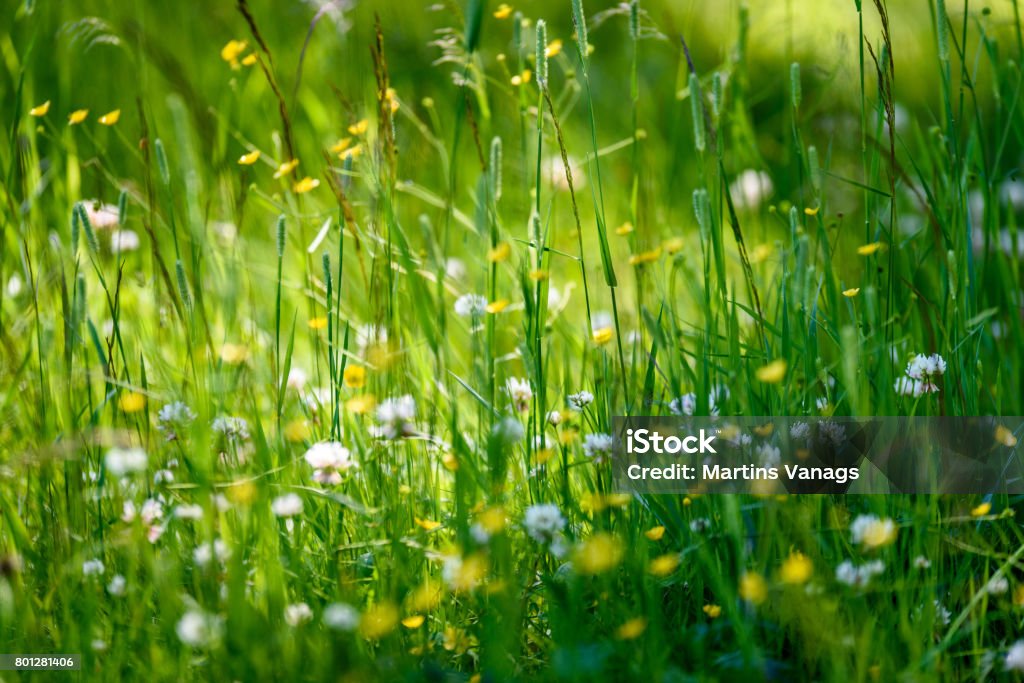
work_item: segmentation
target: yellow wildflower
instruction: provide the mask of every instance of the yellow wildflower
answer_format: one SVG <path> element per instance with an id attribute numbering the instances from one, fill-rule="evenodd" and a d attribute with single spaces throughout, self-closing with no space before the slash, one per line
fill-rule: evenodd
<path id="1" fill-rule="evenodd" d="M 665 241 L 662 246 L 667 254 L 674 254 L 682 250 L 686 244 L 682 237 L 673 237 Z"/>
<path id="2" fill-rule="evenodd" d="M 617 538 L 606 532 L 599 532 L 594 534 L 580 545 L 575 555 L 575 565 L 584 574 L 601 574 L 613 569 L 621 562 L 624 551 L 621 543 Z"/>
<path id="3" fill-rule="evenodd" d="M 352 138 L 346 137 L 339 140 L 339 141 L 330 147 L 330 151 L 335 154 L 340 154 L 350 147 Z"/>
<path id="4" fill-rule="evenodd" d="M 118 405 L 121 410 L 126 413 L 132 413 L 140 411 L 145 407 L 146 399 L 144 395 L 133 391 L 129 391 L 121 394 L 118 401 Z"/>
<path id="5" fill-rule="evenodd" d="M 868 243 L 857 248 L 857 252 L 859 255 L 866 256 L 871 255 L 885 248 L 885 244 L 881 242 Z"/>
<path id="6" fill-rule="evenodd" d="M 515 86 L 519 86 L 530 82 L 532 76 L 532 72 L 528 69 L 524 69 L 521 74 L 514 75 L 511 79 L 511 84 Z"/>
<path id="7" fill-rule="evenodd" d="M 758 605 L 764 602 L 767 597 L 767 585 L 763 577 L 759 574 L 755 572 L 745 572 L 741 578 L 739 584 L 739 593 L 740 597 L 751 604 Z"/>
<path id="8" fill-rule="evenodd" d="M 509 243 L 505 242 L 499 242 L 494 248 L 489 250 L 487 256 L 488 261 L 494 263 L 502 262 L 508 259 L 511 253 L 511 247 Z"/>
<path id="9" fill-rule="evenodd" d="M 758 380 L 765 383 L 776 384 L 782 382 L 785 377 L 787 369 L 787 362 L 782 359 L 777 359 L 756 370 L 755 375 Z"/>
<path id="10" fill-rule="evenodd" d="M 801 584 L 806 582 L 811 576 L 813 572 L 813 562 L 805 555 L 797 551 L 790 554 L 783 563 L 780 570 L 780 577 L 783 582 L 789 584 Z"/>
<path id="11" fill-rule="evenodd" d="M 308 321 L 308 327 L 312 329 L 317 330 L 323 329 L 327 327 L 327 318 L 324 316 L 319 316 L 313 318 Z"/>
<path id="12" fill-rule="evenodd" d="M 425 617 L 422 615 L 416 614 L 418 615 L 412 615 L 401 620 L 403 626 L 409 629 L 415 629 L 421 626 L 425 622 Z"/>
<path id="13" fill-rule="evenodd" d="M 628 235 L 634 231 L 634 227 L 631 222 L 628 221 L 623 223 L 623 224 L 616 228 L 616 234 L 622 236 Z"/>
<path id="14" fill-rule="evenodd" d="M 714 604 L 709 604 L 704 605 L 702 609 L 705 614 L 711 619 L 716 619 L 721 615 L 722 609 L 720 605 Z"/>
<path id="15" fill-rule="evenodd" d="M 294 192 L 298 194 L 306 193 L 314 189 L 319 186 L 320 182 L 319 180 L 307 176 L 296 183 L 293 187 Z"/>
<path id="16" fill-rule="evenodd" d="M 1011 448 L 1017 445 L 1017 439 L 1011 430 L 1000 424 L 995 431 L 995 440 L 1002 445 Z"/>
<path id="17" fill-rule="evenodd" d="M 509 303 L 508 299 L 501 299 L 487 304 L 485 308 L 486 312 L 492 314 L 496 314 L 502 312 L 508 307 Z"/>
<path id="18" fill-rule="evenodd" d="M 289 174 L 299 165 L 299 159 L 293 159 L 279 165 L 272 178 L 278 179 Z"/>
<path id="19" fill-rule="evenodd" d="M 620 640 L 632 640 L 637 638 L 644 633 L 647 627 L 648 623 L 647 619 L 643 617 L 635 617 L 622 624 L 616 631 L 616 638 Z"/>
<path id="20" fill-rule="evenodd" d="M 30 109 L 29 114 L 34 117 L 40 117 L 45 116 L 48 112 L 50 108 L 50 101 L 48 100 Z"/>
<path id="21" fill-rule="evenodd" d="M 251 53 L 241 60 L 241 63 L 246 66 L 252 66 L 256 64 L 258 60 L 258 55 L 254 52 L 255 53 Z"/>
<path id="22" fill-rule="evenodd" d="M 354 414 L 364 414 L 373 410 L 375 406 L 375 397 L 370 394 L 363 395 L 354 397 L 348 400 L 345 405 L 347 410 Z"/>
<path id="23" fill-rule="evenodd" d="M 120 109 L 116 109 L 101 116 L 98 120 L 100 124 L 108 126 L 114 126 L 118 121 L 121 113 Z"/>
<path id="24" fill-rule="evenodd" d="M 372 640 L 381 638 L 391 632 L 398 623 L 399 613 L 395 605 L 389 602 L 381 602 L 369 607 L 360 620 L 360 630 L 363 636 Z"/>
<path id="25" fill-rule="evenodd" d="M 758 244 L 752 251 L 750 257 L 750 262 L 753 264 L 761 263 L 768 259 L 774 252 L 774 246 L 767 244 Z"/>
<path id="26" fill-rule="evenodd" d="M 816 216 L 820 210 L 820 206 L 814 208 L 806 207 L 804 210 L 805 215 L 810 216 Z"/>
<path id="27" fill-rule="evenodd" d="M 343 375 L 344 382 L 346 386 L 357 389 L 361 388 L 365 385 L 366 371 L 364 367 L 356 365 L 346 365 Z"/>
<path id="28" fill-rule="evenodd" d="M 70 114 L 68 120 L 70 125 L 76 125 L 84 121 L 88 115 L 89 111 L 88 109 L 80 109 L 75 111 Z"/>
<path id="29" fill-rule="evenodd" d="M 559 39 L 553 39 L 547 46 L 545 50 L 545 56 L 549 58 L 553 58 L 560 54 L 563 46 L 563 41 Z"/>
<path id="30" fill-rule="evenodd" d="M 414 521 L 416 525 L 428 532 L 434 531 L 442 526 L 440 522 L 415 517 Z"/>
<path id="31" fill-rule="evenodd" d="M 300 442 L 308 438 L 310 431 L 308 422 L 304 419 L 298 418 L 287 423 L 284 428 L 283 432 L 286 439 L 291 442 L 296 443 Z"/>
<path id="32" fill-rule="evenodd" d="M 971 509 L 971 516 L 976 517 L 981 517 L 987 515 L 991 512 L 992 506 L 990 502 L 984 502 Z"/>
<path id="33" fill-rule="evenodd" d="M 855 297 L 860 292 L 860 288 L 851 288 L 842 291 L 843 296 L 849 298 Z"/>
<path id="34" fill-rule="evenodd" d="M 230 63 L 233 67 L 237 65 L 238 57 L 244 52 L 247 47 L 247 41 L 231 40 L 221 49 L 220 55 L 223 60 Z"/>
<path id="35" fill-rule="evenodd" d="M 592 336 L 595 343 L 599 345 L 607 343 L 613 338 L 614 332 L 613 327 L 604 327 L 594 330 Z"/>
<path id="36" fill-rule="evenodd" d="M 654 541 L 658 541 L 664 536 L 665 530 L 665 526 L 656 526 L 644 532 L 644 534 L 649 540 Z"/>
<path id="37" fill-rule="evenodd" d="M 258 150 L 254 150 L 242 155 L 238 160 L 238 164 L 243 165 L 250 165 L 254 164 L 258 160 L 262 153 Z"/>
<path id="38" fill-rule="evenodd" d="M 678 553 L 671 553 L 662 555 L 653 559 L 650 564 L 649 571 L 652 575 L 659 577 L 664 577 L 670 575 L 678 568 L 680 561 Z"/>
<path id="39" fill-rule="evenodd" d="M 659 258 L 661 250 L 660 247 L 656 247 L 656 248 L 636 254 L 630 256 L 629 260 L 629 264 L 635 266 L 653 262 Z"/>
<path id="40" fill-rule="evenodd" d="M 365 134 L 367 132 L 369 123 L 367 119 L 364 118 L 350 125 L 347 130 L 352 135 L 356 136 Z"/>
<path id="41" fill-rule="evenodd" d="M 513 8 L 509 5 L 505 3 L 501 3 L 493 14 L 496 19 L 502 20 L 507 18 L 513 13 Z"/>
<path id="42" fill-rule="evenodd" d="M 248 357 L 248 348 L 244 345 L 229 343 L 225 343 L 220 350 L 220 356 L 221 360 L 228 364 L 235 365 L 243 363 Z"/>

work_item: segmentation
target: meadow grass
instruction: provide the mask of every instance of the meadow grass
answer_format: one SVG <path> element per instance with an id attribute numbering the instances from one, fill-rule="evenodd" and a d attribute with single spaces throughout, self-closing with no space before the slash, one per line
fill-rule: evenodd
<path id="1" fill-rule="evenodd" d="M 2 3 L 0 179 L 0 653 L 82 653 L 82 680 L 834 680 L 1014 679 L 1024 668 L 1024 545 L 1013 496 L 650 496 L 615 489 L 606 439 L 616 415 L 1021 415 L 1024 350 L 1020 280 L 1024 114 L 1020 110 L 1023 44 L 1016 0 L 992 8 L 934 3 L 843 3 L 829 10 L 857 29 L 834 65 L 799 54 L 786 34 L 820 9 L 795 1 L 772 74 L 750 54 L 762 7 L 733 6 L 725 28 L 703 34 L 693 14 L 669 3 L 442 3 L 424 16 L 404 4 L 280 3 L 239 1 L 194 14 L 186 6 Z M 907 58 L 895 36 L 911 16 L 923 46 Z M 918 354 L 942 356 L 920 376 L 906 375 Z M 3 680 L 52 680 L 64 674 L 4 672 Z"/>

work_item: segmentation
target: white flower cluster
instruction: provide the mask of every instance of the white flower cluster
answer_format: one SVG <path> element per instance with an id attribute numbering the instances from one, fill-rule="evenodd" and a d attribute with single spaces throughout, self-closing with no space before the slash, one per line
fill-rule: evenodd
<path id="1" fill-rule="evenodd" d="M 180 432 L 187 428 L 196 417 L 195 413 L 183 402 L 177 401 L 164 405 L 160 410 L 157 417 L 158 427 L 165 435 L 167 441 L 177 440 Z"/>
<path id="2" fill-rule="evenodd" d="M 413 433 L 413 422 L 416 412 L 415 400 L 409 395 L 405 395 L 398 398 L 388 399 L 382 402 L 377 408 L 377 420 L 378 424 L 373 430 L 373 435 L 379 438 L 390 440 L 409 435 Z"/>
<path id="3" fill-rule="evenodd" d="M 583 447 L 584 451 L 587 457 L 600 464 L 610 459 L 612 454 L 614 441 L 611 435 L 603 433 L 593 433 L 588 435 L 584 438 Z"/>
<path id="4" fill-rule="evenodd" d="M 528 379 L 510 377 L 506 383 L 506 390 L 512 402 L 514 409 L 519 412 L 524 412 L 528 410 L 533 397 L 533 391 Z"/>
<path id="5" fill-rule="evenodd" d="M 244 419 L 239 417 L 229 416 L 222 416 L 215 418 L 212 424 L 212 430 L 223 437 L 228 443 L 235 443 L 249 440 L 250 436 L 248 422 Z"/>
<path id="6" fill-rule="evenodd" d="M 859 566 L 854 565 L 850 560 L 846 560 L 836 567 L 836 578 L 839 582 L 852 587 L 856 587 L 860 588 L 866 586 L 874 576 L 882 574 L 885 569 L 884 563 L 880 560 L 875 560 Z"/>
<path id="7" fill-rule="evenodd" d="M 328 441 L 314 444 L 307 451 L 304 457 L 308 464 L 314 468 L 313 480 L 318 483 L 328 485 L 339 485 L 342 480 L 342 473 L 358 465 L 351 457 L 350 451 L 338 442 Z"/>
<path id="8" fill-rule="evenodd" d="M 946 372 L 947 366 L 945 360 L 938 354 L 932 354 L 927 356 L 923 354 L 917 354 L 908 364 L 904 376 L 897 379 L 894 385 L 894 389 L 898 394 L 917 398 L 930 393 L 936 393 L 940 390 L 935 381 Z"/>
<path id="9" fill-rule="evenodd" d="M 590 391 L 582 390 L 574 394 L 570 394 L 567 398 L 570 408 L 578 412 L 582 410 L 593 402 L 595 397 Z"/>
<path id="10" fill-rule="evenodd" d="M 672 400 L 669 404 L 669 408 L 672 413 L 679 416 L 693 416 L 697 409 L 697 401 L 695 392 L 690 392 Z M 730 396 L 729 389 L 723 385 L 719 385 L 710 390 L 708 396 L 708 404 L 707 408 L 709 416 L 719 416 L 719 408 L 718 403 L 727 400 Z"/>
<path id="11" fill-rule="evenodd" d="M 562 532 L 566 525 L 566 521 L 556 504 L 534 504 L 525 510 L 523 525 L 528 535 L 537 542 L 548 546 L 551 552 L 558 558 L 566 553 L 566 543 Z"/>
<path id="12" fill-rule="evenodd" d="M 466 294 L 461 296 L 455 301 L 454 308 L 455 313 L 461 317 L 468 317 L 477 318 L 482 316 L 486 313 L 486 309 L 488 302 L 486 298 L 477 294 Z"/>

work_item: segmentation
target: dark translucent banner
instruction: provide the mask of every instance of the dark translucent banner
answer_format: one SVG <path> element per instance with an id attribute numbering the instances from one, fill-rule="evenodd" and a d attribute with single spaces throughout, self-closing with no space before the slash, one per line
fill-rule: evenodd
<path id="1" fill-rule="evenodd" d="M 891 493 L 954 494 L 1024 493 L 1024 472 L 1019 443 L 1024 433 L 1024 417 L 888 417 L 866 418 L 832 417 L 615 417 L 613 474 L 618 489 L 647 493 L 829 493 L 887 494 Z"/>

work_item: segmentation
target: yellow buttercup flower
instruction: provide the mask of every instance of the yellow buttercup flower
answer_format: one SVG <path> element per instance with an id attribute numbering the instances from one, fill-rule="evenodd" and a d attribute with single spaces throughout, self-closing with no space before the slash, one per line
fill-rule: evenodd
<path id="1" fill-rule="evenodd" d="M 741 578 L 739 584 L 739 594 L 742 599 L 754 605 L 758 605 L 764 602 L 767 597 L 767 585 L 763 577 L 759 574 L 755 572 L 745 572 Z"/>
<path id="2" fill-rule="evenodd" d="M 884 248 L 885 244 L 881 242 L 875 242 L 867 244 L 858 247 L 857 252 L 859 255 L 866 256 L 874 254 Z"/>
<path id="3" fill-rule="evenodd" d="M 622 236 L 628 235 L 634 231 L 634 225 L 628 221 L 623 223 L 623 224 L 616 228 L 616 234 Z"/>
<path id="4" fill-rule="evenodd" d="M 813 563 L 807 556 L 799 552 L 792 552 L 783 563 L 780 570 L 780 579 L 785 583 L 795 585 L 805 583 L 811 576 L 813 572 Z"/>
<path id="5" fill-rule="evenodd" d="M 860 288 L 851 288 L 842 291 L 843 296 L 849 298 L 855 297 L 860 292 Z"/>
<path id="6" fill-rule="evenodd" d="M 548 44 L 545 50 L 545 56 L 552 59 L 562 52 L 563 41 L 559 39 L 555 39 Z"/>
<path id="7" fill-rule="evenodd" d="M 718 618 L 721 614 L 722 610 L 721 606 L 714 604 L 707 604 L 703 606 L 702 610 L 710 619 L 714 619 Z"/>
<path id="8" fill-rule="evenodd" d="M 381 638 L 391 632 L 397 624 L 399 619 L 399 613 L 397 607 L 389 602 L 380 602 L 369 607 L 360 620 L 360 631 L 365 638 L 373 640 Z"/>
<path id="9" fill-rule="evenodd" d="M 600 574 L 612 570 L 621 562 L 624 552 L 622 544 L 617 538 L 606 532 L 599 532 L 594 534 L 580 545 L 575 555 L 575 565 L 583 574 Z"/>
<path id="10" fill-rule="evenodd" d="M 245 362 L 248 357 L 248 349 L 245 345 L 241 345 L 230 343 L 225 343 L 220 350 L 220 356 L 222 361 L 232 365 L 236 365 Z"/>
<path id="11" fill-rule="evenodd" d="M 644 633 L 647 627 L 648 623 L 647 619 L 643 617 L 636 617 L 627 621 L 617 628 L 615 635 L 618 640 L 632 640 L 637 638 Z"/>
<path id="12" fill-rule="evenodd" d="M 999 425 L 995 432 L 995 440 L 1002 445 L 1011 448 L 1017 445 L 1018 441 L 1013 432 L 1003 425 Z"/>
<path id="13" fill-rule="evenodd" d="M 301 442 L 310 436 L 310 429 L 308 421 L 302 418 L 298 418 L 287 423 L 283 429 L 283 433 L 286 439 L 291 442 L 296 443 Z"/>
<path id="14" fill-rule="evenodd" d="M 440 603 L 442 596 L 442 586 L 440 583 L 427 579 L 427 581 L 412 592 L 407 599 L 407 604 L 410 609 L 416 612 L 427 612 L 433 610 Z"/>
<path id="15" fill-rule="evenodd" d="M 255 164 L 260 157 L 262 153 L 258 150 L 254 150 L 242 155 L 238 160 L 238 164 L 243 165 L 251 165 Z"/>
<path id="16" fill-rule="evenodd" d="M 258 60 L 258 55 L 254 52 L 255 53 L 251 53 L 241 60 L 241 63 L 246 66 L 252 66 L 256 64 Z"/>
<path id="17" fill-rule="evenodd" d="M 248 45 L 247 41 L 232 39 L 220 50 L 220 55 L 223 60 L 229 63 L 233 66 L 237 66 L 238 57 L 244 52 Z"/>
<path id="18" fill-rule="evenodd" d="M 348 400 L 345 405 L 346 409 L 353 414 L 364 414 L 372 411 L 375 407 L 375 396 L 368 394 L 355 397 Z"/>
<path id="19" fill-rule="evenodd" d="M 664 577 L 670 575 L 678 568 L 680 561 L 678 553 L 670 553 L 655 558 L 650 562 L 649 571 L 652 575 L 659 577 Z"/>
<path id="20" fill-rule="evenodd" d="M 983 502 L 971 510 L 971 515 L 974 517 L 979 517 L 987 515 L 991 512 L 992 506 L 990 502 Z"/>
<path id="21" fill-rule="evenodd" d="M 662 247 L 667 254 L 674 254 L 682 250 L 686 244 L 682 237 L 673 237 L 665 241 L 662 245 Z"/>
<path id="22" fill-rule="evenodd" d="M 644 532 L 644 534 L 649 540 L 654 541 L 658 541 L 664 536 L 665 532 L 665 526 L 656 526 Z"/>
<path id="23" fill-rule="evenodd" d="M 493 263 L 502 262 L 508 259 L 508 258 L 511 253 L 511 247 L 509 243 L 505 242 L 499 242 L 494 248 L 489 250 L 487 256 L 488 261 Z"/>
<path id="24" fill-rule="evenodd" d="M 787 362 L 782 359 L 777 359 L 756 370 L 755 375 L 758 380 L 765 383 L 773 384 L 782 382 L 786 375 L 787 367 Z"/>
<path id="25" fill-rule="evenodd" d="M 48 113 L 51 104 L 49 100 L 48 100 L 43 103 L 36 106 L 30 109 L 29 114 L 34 117 L 40 117 L 44 116 Z"/>
<path id="26" fill-rule="evenodd" d="M 654 249 L 642 252 L 630 256 L 629 260 L 629 264 L 635 266 L 650 263 L 655 261 L 659 258 L 661 250 L 659 246 Z"/>
<path id="27" fill-rule="evenodd" d="M 352 135 L 362 135 L 367 132 L 369 123 L 367 119 L 364 118 L 349 126 L 347 130 Z"/>
<path id="28" fill-rule="evenodd" d="M 437 529 L 442 526 L 440 522 L 414 517 L 414 523 L 421 528 L 428 532 L 433 531 Z"/>
<path id="29" fill-rule="evenodd" d="M 298 194 L 306 193 L 318 187 L 320 183 L 319 180 L 307 176 L 296 183 L 293 187 L 294 192 Z"/>
<path id="30" fill-rule="evenodd" d="M 349 148 L 349 147 L 353 138 L 347 137 L 341 139 L 336 143 L 330 147 L 330 151 L 335 154 L 340 154 Z"/>
<path id="31" fill-rule="evenodd" d="M 750 262 L 753 264 L 758 264 L 763 262 L 769 258 L 774 253 L 775 249 L 772 245 L 766 244 L 758 244 L 752 251 L 750 257 Z"/>
<path id="32" fill-rule="evenodd" d="M 356 365 L 346 365 L 343 375 L 343 379 L 346 386 L 357 389 L 361 388 L 365 385 L 366 371 L 364 367 Z"/>
<path id="33" fill-rule="evenodd" d="M 415 629 L 421 626 L 425 620 L 425 616 L 417 614 L 405 618 L 401 620 L 403 626 L 409 629 Z"/>
<path id="34" fill-rule="evenodd" d="M 360 156 L 362 152 L 362 145 L 358 144 L 343 151 L 339 154 L 339 158 L 343 160 L 350 158 L 354 159 Z"/>
<path id="35" fill-rule="evenodd" d="M 528 69 L 524 69 L 521 74 L 514 75 L 511 79 L 511 85 L 517 86 L 525 84 L 530 82 L 532 76 L 532 72 Z"/>
<path id="36" fill-rule="evenodd" d="M 509 303 L 508 299 L 501 299 L 487 304 L 485 308 L 486 312 L 492 314 L 496 314 L 502 312 L 508 307 Z"/>
<path id="37" fill-rule="evenodd" d="M 88 109 L 80 109 L 75 111 L 70 114 L 68 119 L 69 125 L 76 125 L 82 122 L 87 118 L 89 111 Z"/>
<path id="38" fill-rule="evenodd" d="M 146 399 L 144 395 L 133 391 L 129 391 L 121 394 L 118 401 L 118 405 L 121 410 L 126 413 L 132 413 L 140 411 L 146 406 Z"/>
<path id="39" fill-rule="evenodd" d="M 505 3 L 501 3 L 493 14 L 496 19 L 502 20 L 507 18 L 513 13 L 513 8 L 509 5 Z"/>
<path id="40" fill-rule="evenodd" d="M 804 210 L 805 215 L 810 216 L 816 216 L 820 210 L 820 206 L 815 208 L 807 207 Z"/>
<path id="41" fill-rule="evenodd" d="M 292 172 L 299 164 L 299 159 L 293 159 L 279 165 L 273 176 L 276 179 L 280 178 Z"/>
<path id="42" fill-rule="evenodd" d="M 323 329 L 327 327 L 327 318 L 323 316 L 311 318 L 308 322 L 308 327 L 312 329 L 317 330 Z"/>
<path id="43" fill-rule="evenodd" d="M 613 338 L 614 332 L 613 327 L 603 327 L 593 331 L 592 337 L 594 342 L 599 345 L 609 342 Z"/>
<path id="44" fill-rule="evenodd" d="M 98 120 L 100 124 L 108 126 L 114 126 L 119 120 L 121 112 L 120 109 L 116 109 L 101 116 Z"/>

